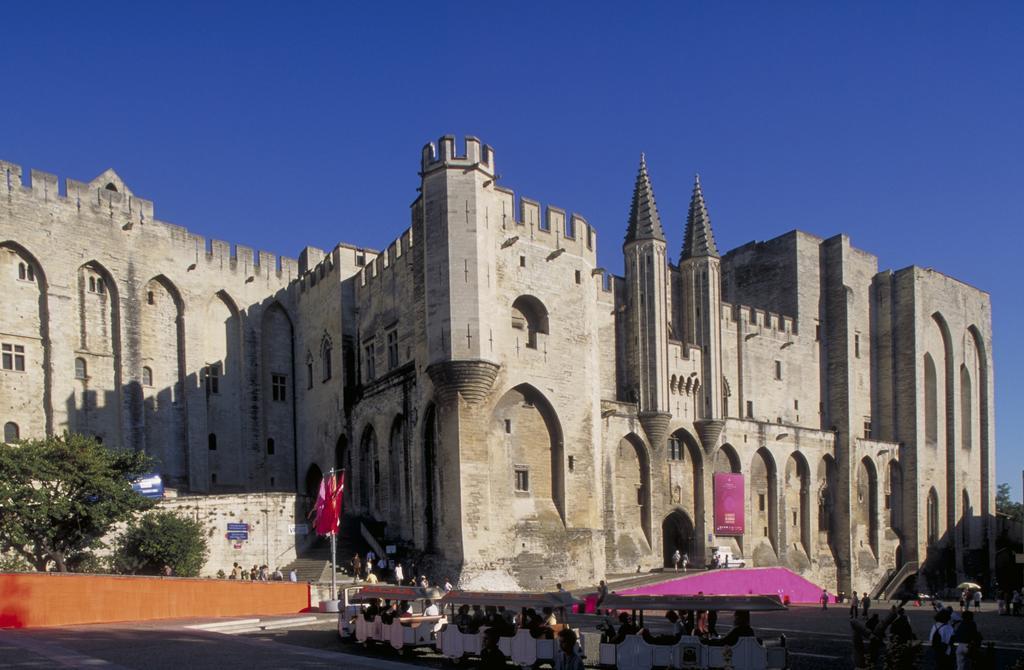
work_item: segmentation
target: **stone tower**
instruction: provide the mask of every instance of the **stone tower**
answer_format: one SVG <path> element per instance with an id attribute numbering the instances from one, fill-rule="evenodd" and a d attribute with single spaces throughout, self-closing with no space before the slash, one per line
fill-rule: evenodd
<path id="1" fill-rule="evenodd" d="M 625 267 L 627 333 L 635 335 L 626 345 L 630 363 L 626 367 L 626 389 L 639 406 L 640 418 L 652 446 L 656 449 L 663 445 L 670 417 L 668 398 L 667 352 L 668 336 L 667 291 L 668 283 L 667 273 L 666 242 L 645 160 L 642 154 L 632 200 L 627 233 L 623 247 Z"/>
<path id="2" fill-rule="evenodd" d="M 684 342 L 700 347 L 702 354 L 701 393 L 696 424 L 704 447 L 709 452 L 714 448 L 722 429 L 723 412 L 721 318 L 721 282 L 720 257 L 715 243 L 710 220 L 702 191 L 699 175 L 696 175 L 688 214 L 680 260 L 680 274 L 682 282 L 683 309 L 682 318 Z"/>

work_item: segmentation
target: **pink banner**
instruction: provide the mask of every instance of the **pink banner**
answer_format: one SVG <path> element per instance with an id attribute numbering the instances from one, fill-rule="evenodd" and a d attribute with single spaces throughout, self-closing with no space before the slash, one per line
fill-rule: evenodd
<path id="1" fill-rule="evenodd" d="M 714 517 L 715 535 L 742 535 L 744 531 L 744 509 L 745 505 L 744 484 L 744 478 L 742 474 L 730 473 L 715 473 L 714 478 Z"/>

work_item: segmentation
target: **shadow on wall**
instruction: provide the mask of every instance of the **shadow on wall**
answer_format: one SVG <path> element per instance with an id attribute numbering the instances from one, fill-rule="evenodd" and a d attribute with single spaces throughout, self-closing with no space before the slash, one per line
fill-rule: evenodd
<path id="1" fill-rule="evenodd" d="M 995 527 L 995 518 L 972 515 L 961 519 L 954 529 L 945 533 L 929 544 L 921 569 L 917 589 L 922 592 L 936 592 L 954 587 L 964 580 L 978 583 L 987 590 L 992 584 L 995 577 L 992 571 L 988 547 L 991 533 Z"/>

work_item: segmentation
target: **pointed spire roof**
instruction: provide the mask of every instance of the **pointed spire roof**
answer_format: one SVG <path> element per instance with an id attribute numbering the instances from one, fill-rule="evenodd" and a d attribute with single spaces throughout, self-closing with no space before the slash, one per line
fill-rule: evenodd
<path id="1" fill-rule="evenodd" d="M 665 237 L 656 205 L 652 186 L 649 178 L 644 154 L 641 153 L 640 164 L 633 195 L 625 244 L 641 240 L 653 239 L 665 242 Z"/>
<path id="2" fill-rule="evenodd" d="M 699 174 L 696 174 L 684 235 L 684 240 L 680 260 L 697 257 L 720 257 L 714 239 L 710 220 L 702 191 Z"/>

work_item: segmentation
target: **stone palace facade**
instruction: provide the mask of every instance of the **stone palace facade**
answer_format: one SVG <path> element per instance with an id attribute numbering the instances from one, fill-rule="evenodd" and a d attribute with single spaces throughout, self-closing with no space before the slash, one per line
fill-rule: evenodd
<path id="1" fill-rule="evenodd" d="M 722 545 L 754 565 L 783 565 L 833 590 L 871 590 L 904 567 L 935 566 L 949 578 L 987 579 L 993 562 L 994 444 L 991 308 L 988 294 L 935 271 L 918 267 L 879 271 L 876 257 L 853 246 L 845 234 L 826 239 L 796 231 L 719 254 L 699 179 L 695 182 L 679 257 L 668 249 L 647 168 L 641 160 L 623 246 L 625 277 L 614 276 L 597 265 L 597 234 L 583 217 L 518 196 L 498 183 L 494 151 L 474 138 L 425 145 L 409 227 L 381 252 L 340 244 L 329 252 L 306 247 L 296 260 L 204 238 L 154 217 L 153 203 L 135 196 L 113 170 L 82 184 L 0 161 L 1 417 L 5 442 L 70 430 L 95 435 L 107 445 L 152 453 L 168 485 L 185 494 L 314 491 L 322 473 L 335 466 L 347 470 L 346 509 L 384 522 L 387 536 L 429 552 L 467 583 L 512 578 L 524 586 L 549 586 L 556 580 L 589 584 L 606 575 L 662 565 L 677 547 L 698 563 Z M 740 530 L 716 525 L 716 473 L 741 473 Z"/>

